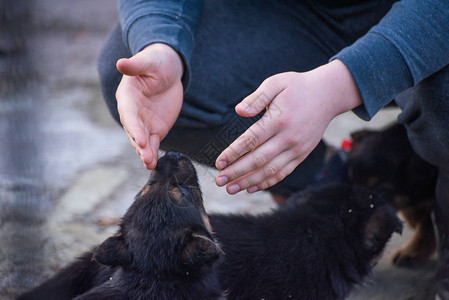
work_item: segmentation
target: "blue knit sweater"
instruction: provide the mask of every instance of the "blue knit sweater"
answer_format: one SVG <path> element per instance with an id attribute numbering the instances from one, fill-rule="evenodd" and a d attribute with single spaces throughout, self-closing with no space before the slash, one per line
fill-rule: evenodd
<path id="1" fill-rule="evenodd" d="M 403 0 L 394 4 L 392 8 L 382 20 L 360 39 L 331 58 L 341 60 L 350 70 L 360 91 L 364 104 L 354 110 L 362 118 L 368 120 L 393 99 L 400 92 L 415 85 L 423 79 L 449 64 L 449 0 Z M 188 85 L 189 80 L 190 61 L 194 45 L 194 35 L 201 17 L 202 5 L 202 0 L 118 0 L 119 15 L 124 35 L 124 41 L 134 55 L 146 46 L 152 43 L 159 42 L 167 44 L 174 48 L 182 57 L 186 66 L 183 80 L 184 86 Z"/>

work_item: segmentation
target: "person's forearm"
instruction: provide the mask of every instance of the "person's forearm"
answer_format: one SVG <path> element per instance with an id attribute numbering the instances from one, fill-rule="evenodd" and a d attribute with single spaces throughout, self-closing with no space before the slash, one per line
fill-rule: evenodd
<path id="1" fill-rule="evenodd" d="M 400 92 L 414 85 L 423 79 L 439 70 L 449 63 L 449 0 L 402 0 L 394 5 L 390 12 L 364 36 L 352 45 L 344 49 L 334 57 L 342 61 L 350 70 L 356 82 L 363 100 L 364 105 L 354 110 L 361 118 L 370 119 L 381 108 L 390 102 Z"/>
<path id="2" fill-rule="evenodd" d="M 200 20 L 202 11 L 202 0 L 166 0 L 162 1 L 152 0 L 143 1 L 139 0 L 118 0 L 118 5 L 119 17 L 123 32 L 123 38 L 125 43 L 134 55 L 148 45 L 154 43 L 163 43 L 170 46 L 179 53 L 185 65 L 184 85 L 186 85 L 189 77 L 190 61 L 194 45 L 194 36 Z"/>

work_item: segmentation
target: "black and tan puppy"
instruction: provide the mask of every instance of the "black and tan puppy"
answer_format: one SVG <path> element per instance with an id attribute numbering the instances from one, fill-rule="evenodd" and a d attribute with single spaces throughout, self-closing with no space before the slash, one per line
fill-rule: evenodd
<path id="1" fill-rule="evenodd" d="M 359 283 L 370 271 L 374 262 L 393 232 L 401 230 L 401 225 L 392 207 L 380 196 L 365 189 L 343 185 L 330 186 L 317 190 L 311 190 L 290 198 L 284 206 L 267 214 L 258 216 L 228 215 L 210 215 L 210 222 L 226 254 L 216 262 L 221 252 L 212 236 L 209 222 L 203 208 L 195 170 L 187 158 L 176 153 L 169 153 L 159 160 L 157 169 L 149 183 L 136 198 L 135 202 L 125 216 L 118 234 L 108 239 L 93 253 L 89 254 L 20 299 L 67 299 L 83 294 L 74 299 L 220 299 L 222 290 L 226 292 L 226 299 L 311 299 L 315 300 L 343 299 L 354 284 Z"/>
<path id="2" fill-rule="evenodd" d="M 77 261 L 64 269 L 42 285 L 22 296 L 18 299 L 60 300 L 69 299 L 156 299 L 160 300 L 187 299 L 223 299 L 213 267 L 214 263 L 222 253 L 212 236 L 207 216 L 204 209 L 195 170 L 187 158 L 177 153 L 168 152 L 159 162 L 148 183 L 136 197 L 135 201 L 124 216 L 117 234 L 107 239 L 94 251 L 86 254 Z"/>
<path id="3" fill-rule="evenodd" d="M 393 263 L 400 266 L 410 266 L 425 261 L 436 251 L 436 241 L 431 219 L 431 213 L 437 176 L 437 168 L 431 165 L 419 157 L 412 148 L 407 136 L 405 126 L 395 124 L 381 131 L 373 131 L 363 130 L 352 134 L 353 146 L 348 155 L 346 164 L 349 182 L 371 187 L 382 185 L 392 188 L 396 196 L 392 203 L 396 209 L 400 211 L 410 225 L 415 229 L 415 233 L 411 241 L 393 255 Z"/>

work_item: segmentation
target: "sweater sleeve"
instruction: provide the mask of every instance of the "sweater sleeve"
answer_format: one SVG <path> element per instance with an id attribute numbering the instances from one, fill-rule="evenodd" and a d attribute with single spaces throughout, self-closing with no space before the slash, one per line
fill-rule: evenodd
<path id="1" fill-rule="evenodd" d="M 185 70 L 182 80 L 185 91 L 188 85 L 190 77 L 190 62 L 194 45 L 194 36 L 201 17 L 202 7 L 202 0 L 118 0 L 118 5 L 119 17 L 123 33 L 123 40 L 133 55 L 140 51 L 149 44 L 156 43 L 164 43 L 170 46 L 179 53 L 184 62 Z"/>
<path id="2" fill-rule="evenodd" d="M 349 47 L 345 48 L 332 58 L 341 60 L 351 72 L 362 96 L 363 104 L 353 111 L 363 119 L 368 120 L 374 116 L 381 108 L 391 102 L 396 95 L 419 82 L 449 64 L 449 0 L 403 0 L 394 4 L 391 10 L 383 17 L 381 21 L 366 34 Z"/>

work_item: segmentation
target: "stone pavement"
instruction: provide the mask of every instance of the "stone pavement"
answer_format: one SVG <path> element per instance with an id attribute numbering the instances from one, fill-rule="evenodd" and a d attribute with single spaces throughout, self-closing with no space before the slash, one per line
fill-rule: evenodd
<path id="1" fill-rule="evenodd" d="M 101 98 L 95 66 L 96 56 L 108 32 L 117 20 L 115 2 L 108 0 L 38 0 L 33 10 L 35 31 L 30 41 L 33 46 L 32 56 L 38 75 L 39 88 L 34 90 L 33 114 L 40 120 L 35 125 L 38 131 L 39 143 L 34 152 L 26 154 L 26 158 L 34 161 L 34 169 L 39 168 L 38 179 L 41 193 L 36 196 L 39 202 L 33 202 L 33 197 L 21 196 L 20 189 L 7 189 L 6 192 L 18 199 L 29 197 L 30 201 L 19 206 L 13 204 L 5 194 L 0 193 L 0 249 L 0 299 L 10 299 L 19 292 L 45 279 L 79 254 L 100 242 L 116 230 L 115 220 L 123 215 L 135 195 L 146 181 L 150 174 L 141 165 L 121 128 L 112 121 Z M 412 232 L 407 228 L 402 237 L 395 236 L 389 244 L 371 279 L 352 293 L 349 299 L 423 300 L 432 298 L 432 284 L 435 259 L 424 265 L 413 269 L 399 269 L 390 264 L 391 253 L 408 240 Z M 275 206 L 266 192 L 251 195 L 244 193 L 234 196 L 227 195 L 224 190 L 215 186 L 213 179 L 217 171 L 201 166 L 197 166 L 208 212 L 261 213 Z M 365 123 L 350 113 L 341 116 L 332 123 L 324 138 L 331 144 L 336 145 L 353 130 L 368 126 L 378 128 L 394 120 L 398 110 L 388 109 L 377 116 L 373 122 Z M 40 216 L 34 219 L 22 212 L 24 208 Z M 5 180 L 5 173 L 0 173 L 0 191 Z M 0 162 L 9 160 L 4 156 L 0 156 Z M 0 123 L 6 129 L 8 124 Z"/>

